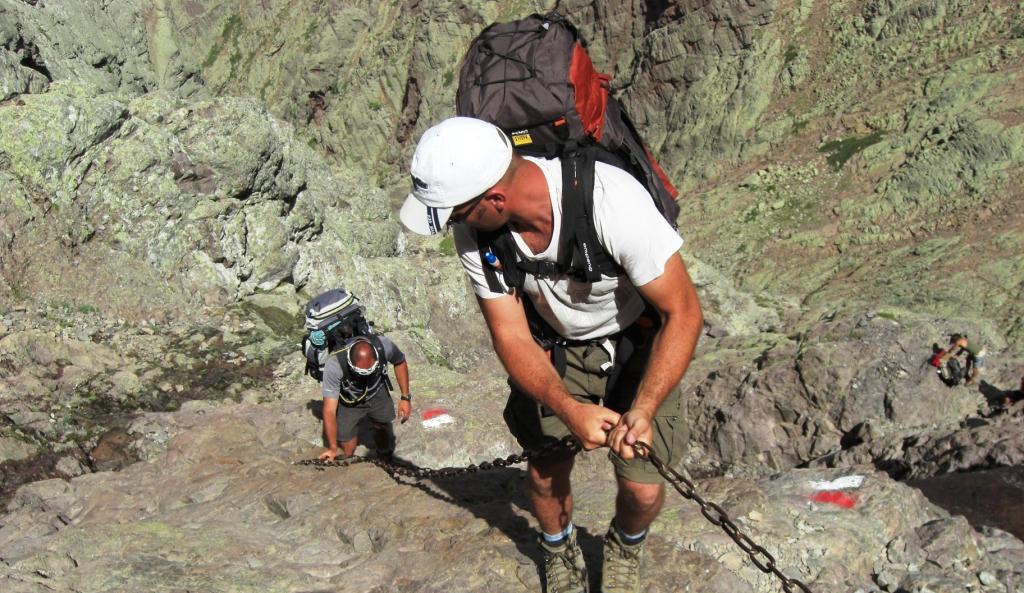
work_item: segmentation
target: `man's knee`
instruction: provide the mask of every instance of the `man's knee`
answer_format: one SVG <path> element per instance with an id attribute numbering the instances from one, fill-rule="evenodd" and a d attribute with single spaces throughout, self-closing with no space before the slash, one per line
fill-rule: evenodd
<path id="1" fill-rule="evenodd" d="M 529 462 L 527 470 L 530 488 L 535 492 L 545 496 L 564 496 L 571 493 L 570 476 L 574 460 L 570 458 L 563 460 L 545 463 Z"/>
<path id="2" fill-rule="evenodd" d="M 664 497 L 664 487 L 662 483 L 652 484 L 635 482 L 623 479 L 619 481 L 619 494 L 627 504 L 639 509 L 648 509 L 656 507 L 661 504 Z"/>
<path id="3" fill-rule="evenodd" d="M 348 457 L 353 455 L 358 445 L 358 440 L 357 436 L 347 440 L 342 441 L 340 444 L 343 454 Z"/>

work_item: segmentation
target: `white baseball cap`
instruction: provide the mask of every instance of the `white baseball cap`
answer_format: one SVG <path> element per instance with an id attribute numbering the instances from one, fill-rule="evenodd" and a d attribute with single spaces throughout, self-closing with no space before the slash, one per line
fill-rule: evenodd
<path id="1" fill-rule="evenodd" d="M 427 130 L 420 138 L 410 165 L 413 187 L 400 212 L 400 220 L 411 231 L 424 235 L 435 234 L 443 230 L 454 208 L 479 196 L 498 182 L 505 174 L 511 161 L 513 151 L 511 142 L 500 128 L 482 120 L 464 117 L 454 117 L 445 120 Z"/>

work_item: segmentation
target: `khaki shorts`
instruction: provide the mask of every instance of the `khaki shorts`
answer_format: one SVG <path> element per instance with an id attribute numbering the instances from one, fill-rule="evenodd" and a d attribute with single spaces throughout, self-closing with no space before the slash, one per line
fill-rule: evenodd
<path id="1" fill-rule="evenodd" d="M 563 383 L 570 394 L 579 401 L 605 405 L 616 412 L 623 413 L 628 410 L 634 398 L 649 357 L 650 339 L 646 339 L 625 363 L 611 390 L 606 394 L 608 378 L 600 367 L 610 360 L 607 352 L 597 344 L 566 347 L 566 370 Z M 524 449 L 531 450 L 569 435 L 569 429 L 556 415 L 513 386 L 504 413 L 504 419 L 510 431 Z M 657 411 L 653 421 L 651 445 L 656 455 L 670 467 L 680 460 L 687 449 L 689 438 L 689 427 L 683 418 L 681 390 L 676 386 L 667 396 Z M 608 452 L 617 476 L 639 483 L 659 483 L 662 478 L 652 463 L 642 458 L 626 460 L 613 453 Z M 551 461 L 559 461 L 566 457 L 553 457 Z"/>

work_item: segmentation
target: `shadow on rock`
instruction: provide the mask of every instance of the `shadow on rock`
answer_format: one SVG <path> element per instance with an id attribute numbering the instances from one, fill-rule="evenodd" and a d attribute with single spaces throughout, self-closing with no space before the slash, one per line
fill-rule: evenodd
<path id="1" fill-rule="evenodd" d="M 543 574 L 543 559 L 540 547 L 537 542 L 538 532 L 529 519 L 529 504 L 524 493 L 525 470 L 510 468 L 497 468 L 489 470 L 456 476 L 416 479 L 388 470 L 389 476 L 397 483 L 413 487 L 436 499 L 464 508 L 502 534 L 515 545 L 520 554 L 534 563 L 539 575 Z M 577 526 L 577 539 L 588 566 L 597 566 L 601 561 L 603 538 L 590 533 L 585 527 Z M 393 465 L 414 472 L 429 470 L 397 456 L 390 461 Z M 591 573 L 592 580 L 600 575 Z"/>
<path id="2" fill-rule="evenodd" d="M 979 391 L 984 397 L 987 404 L 992 408 L 1002 408 L 1008 399 L 1013 399 L 1019 392 L 1013 389 L 1003 390 L 983 380 L 979 385 Z"/>
<path id="3" fill-rule="evenodd" d="M 323 404 L 322 400 L 310 399 L 306 404 L 306 409 L 309 410 L 312 416 L 321 421 L 322 421 L 323 417 Z"/>

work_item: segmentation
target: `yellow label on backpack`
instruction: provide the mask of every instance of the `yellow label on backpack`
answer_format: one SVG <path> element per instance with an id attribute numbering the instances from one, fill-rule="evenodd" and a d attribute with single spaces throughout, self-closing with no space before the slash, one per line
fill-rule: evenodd
<path id="1" fill-rule="evenodd" d="M 528 130 L 523 130 L 521 131 L 516 131 L 511 133 L 511 137 L 514 146 L 521 146 L 531 144 L 533 142 Z"/>

